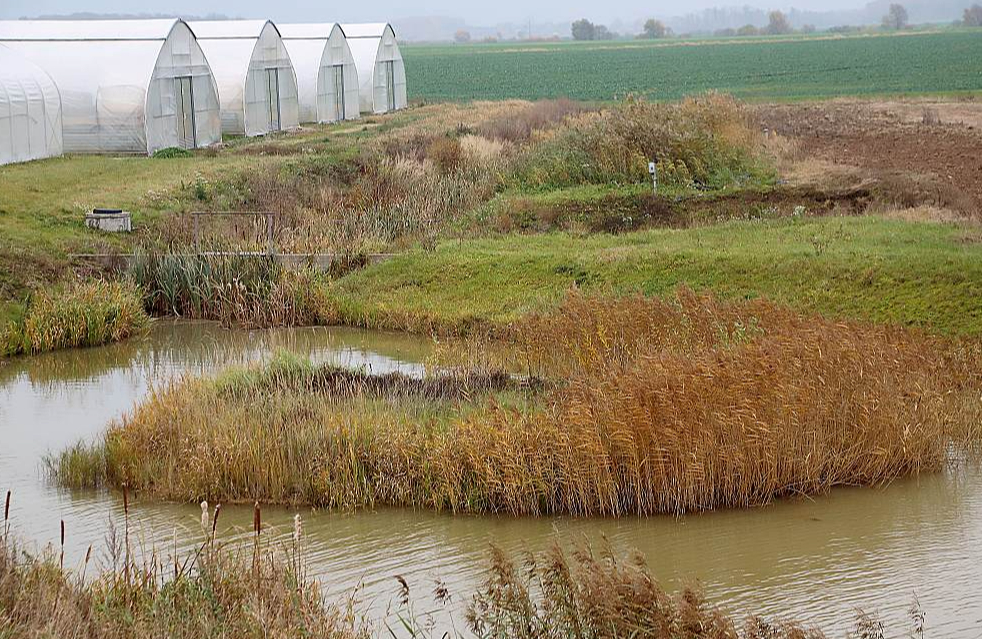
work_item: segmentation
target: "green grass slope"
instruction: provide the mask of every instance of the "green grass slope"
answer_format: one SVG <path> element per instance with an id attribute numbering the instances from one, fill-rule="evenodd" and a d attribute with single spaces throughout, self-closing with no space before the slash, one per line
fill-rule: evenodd
<path id="1" fill-rule="evenodd" d="M 526 312 L 554 304 L 574 285 L 588 290 L 663 295 L 684 284 L 698 290 L 710 290 L 729 298 L 765 296 L 804 311 L 918 327 L 950 335 L 982 335 L 982 244 L 966 235 L 969 231 L 959 226 L 895 221 L 871 217 L 737 222 L 685 230 L 655 230 L 617 236 L 605 235 L 580 238 L 561 233 L 444 243 L 436 252 L 412 252 L 343 278 L 330 291 L 342 322 L 372 326 L 415 330 L 440 329 L 458 330 L 472 324 L 507 322 Z"/>

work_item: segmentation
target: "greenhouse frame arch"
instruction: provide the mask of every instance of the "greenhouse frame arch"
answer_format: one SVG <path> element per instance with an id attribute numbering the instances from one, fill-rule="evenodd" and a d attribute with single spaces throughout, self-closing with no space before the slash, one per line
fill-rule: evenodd
<path id="1" fill-rule="evenodd" d="M 382 114 L 405 108 L 408 104 L 406 76 L 403 59 L 393 28 L 387 23 L 376 23 L 372 24 L 346 24 L 342 25 L 355 61 L 361 86 L 361 109 L 363 113 Z"/>
<path id="2" fill-rule="evenodd" d="M 0 21 L 0 43 L 13 49 L 46 71 L 58 87 L 62 101 L 64 152 L 95 153 L 152 153 L 170 147 L 190 149 L 212 145 L 221 141 L 218 90 L 208 62 L 188 25 L 180 20 L 161 20 L 29 21 Z"/>
<path id="3" fill-rule="evenodd" d="M 300 97 L 300 122 L 331 123 L 346 120 L 358 120 L 361 114 L 359 76 L 345 33 L 340 25 L 332 23 L 316 24 L 279 24 L 278 27 L 292 59 L 297 75 Z"/>
<path id="4" fill-rule="evenodd" d="M 63 153 L 62 114 L 61 99 L 57 88 L 50 76 L 42 69 L 11 49 L 0 44 L 0 165 L 58 156 Z"/>
<path id="5" fill-rule="evenodd" d="M 230 20 L 226 21 L 196 21 L 189 24 L 209 61 L 217 83 L 221 107 L 222 133 L 255 137 L 279 131 L 295 129 L 299 126 L 299 103 L 297 77 L 290 55 L 275 24 L 269 21 L 257 20 Z"/>

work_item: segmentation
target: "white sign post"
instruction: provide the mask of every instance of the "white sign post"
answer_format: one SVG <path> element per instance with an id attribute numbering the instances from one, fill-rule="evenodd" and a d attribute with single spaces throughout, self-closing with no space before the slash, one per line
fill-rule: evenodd
<path id="1" fill-rule="evenodd" d="M 658 186 L 657 169 L 657 163 L 653 161 L 649 163 L 649 172 L 652 177 L 654 190 L 654 194 L 657 195 Z"/>

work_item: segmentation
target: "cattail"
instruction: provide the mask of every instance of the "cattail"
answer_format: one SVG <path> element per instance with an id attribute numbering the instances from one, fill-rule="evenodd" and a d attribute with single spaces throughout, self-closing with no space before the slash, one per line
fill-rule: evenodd
<path id="1" fill-rule="evenodd" d="M 261 511 L 260 507 L 259 502 L 256 502 L 254 508 L 254 531 L 257 537 L 261 535 Z"/>
<path id="2" fill-rule="evenodd" d="M 11 500 L 12 492 L 11 490 L 8 490 L 6 494 L 5 504 L 4 511 L 4 525 L 3 529 L 4 537 L 5 539 L 9 531 L 9 516 Z"/>
<path id="3" fill-rule="evenodd" d="M 214 539 L 216 535 L 218 522 L 221 509 L 222 505 L 219 503 L 216 507 L 214 513 L 212 524 L 212 538 Z"/>
<path id="4" fill-rule="evenodd" d="M 65 523 L 63 518 L 60 523 L 60 545 L 61 549 L 60 556 L 60 568 L 64 570 L 65 543 Z"/>
<path id="5" fill-rule="evenodd" d="M 207 533 L 210 526 L 209 505 L 207 501 L 202 501 L 200 505 L 201 509 L 201 517 L 200 521 L 202 530 Z"/>
<path id="6" fill-rule="evenodd" d="M 80 583 L 84 585 L 86 572 L 91 559 L 92 549 L 93 549 L 91 543 L 88 547 L 83 564 L 80 579 Z"/>

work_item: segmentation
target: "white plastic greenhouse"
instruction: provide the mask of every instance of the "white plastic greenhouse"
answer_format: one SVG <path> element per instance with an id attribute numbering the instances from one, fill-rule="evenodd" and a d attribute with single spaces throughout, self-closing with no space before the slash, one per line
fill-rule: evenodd
<path id="1" fill-rule="evenodd" d="M 277 28 L 272 22 L 257 20 L 233 20 L 229 21 L 196 21 L 189 24 L 208 59 L 217 82 L 221 105 L 222 131 L 229 134 L 257 136 L 277 131 L 293 129 L 299 126 L 299 104 L 297 78 L 290 56 Z"/>
<path id="2" fill-rule="evenodd" d="M 130 152 L 151 153 L 169 147 L 195 148 L 213 144 L 222 140 L 217 86 L 206 58 L 189 27 L 181 20 L 76 21 L 0 21 L 0 42 L 17 51 L 46 71 L 54 81 L 61 95 L 63 114 L 64 148 L 65 152 Z"/>
<path id="3" fill-rule="evenodd" d="M 292 59 L 298 80 L 300 101 L 300 122 L 329 123 L 360 118 L 360 89 L 357 69 L 344 32 L 340 25 L 329 23 L 319 24 L 277 24 Z"/>
<path id="4" fill-rule="evenodd" d="M 0 165 L 26 161 L 61 155 L 63 148 L 61 100 L 56 86 L 48 74 L 16 52 L 0 44 Z"/>
<path id="5" fill-rule="evenodd" d="M 377 24 L 346 24 L 342 25 L 357 68 L 361 89 L 361 112 L 380 114 L 404 108 L 408 105 L 405 68 L 394 30 L 389 24 L 379 23 Z"/>

